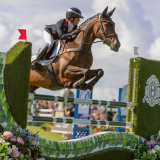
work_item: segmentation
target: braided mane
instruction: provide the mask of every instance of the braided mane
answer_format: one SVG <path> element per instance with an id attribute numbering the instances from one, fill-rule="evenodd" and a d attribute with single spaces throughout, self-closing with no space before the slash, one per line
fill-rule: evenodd
<path id="1" fill-rule="evenodd" d="M 84 26 L 87 22 L 95 17 L 101 13 L 99 13 L 96 15 L 91 17 L 86 20 L 78 27 L 79 29 Z"/>

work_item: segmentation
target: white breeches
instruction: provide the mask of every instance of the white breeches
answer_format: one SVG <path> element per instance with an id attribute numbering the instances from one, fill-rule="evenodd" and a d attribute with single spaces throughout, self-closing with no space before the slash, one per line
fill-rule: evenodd
<path id="1" fill-rule="evenodd" d="M 44 30 L 44 36 L 45 42 L 49 44 L 49 45 L 53 42 L 53 38 L 49 33 Z"/>

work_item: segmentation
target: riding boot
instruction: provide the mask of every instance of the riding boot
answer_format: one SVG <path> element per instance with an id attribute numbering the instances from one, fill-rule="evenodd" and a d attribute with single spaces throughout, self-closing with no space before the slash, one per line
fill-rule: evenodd
<path id="1" fill-rule="evenodd" d="M 53 41 L 48 48 L 46 56 L 43 58 L 48 59 L 49 59 L 52 54 L 54 49 L 56 45 L 56 42 L 58 41 L 54 40 Z"/>
<path id="2" fill-rule="evenodd" d="M 38 64 L 39 61 L 44 59 L 44 58 L 46 55 L 48 47 L 48 43 L 46 43 L 43 47 L 37 54 L 37 56 L 35 60 L 31 62 L 31 69 L 34 70 L 37 68 Z"/>

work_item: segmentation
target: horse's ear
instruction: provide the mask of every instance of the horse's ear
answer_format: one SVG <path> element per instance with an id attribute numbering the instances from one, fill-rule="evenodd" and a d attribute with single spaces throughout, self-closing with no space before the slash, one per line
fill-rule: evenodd
<path id="1" fill-rule="evenodd" d="M 116 7 L 114 9 L 107 13 L 110 18 L 112 16 L 114 11 L 115 11 Z"/>
<path id="2" fill-rule="evenodd" d="M 106 16 L 108 9 L 108 5 L 101 14 L 101 18 Z"/>

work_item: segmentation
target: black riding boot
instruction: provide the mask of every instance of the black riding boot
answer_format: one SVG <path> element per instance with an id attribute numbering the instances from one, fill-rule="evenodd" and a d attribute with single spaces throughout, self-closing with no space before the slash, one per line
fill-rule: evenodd
<path id="1" fill-rule="evenodd" d="M 37 54 L 37 58 L 33 61 L 31 63 L 31 69 L 34 70 L 37 68 L 38 64 L 38 63 L 40 60 L 44 60 L 43 59 L 46 55 L 48 47 L 48 43 L 46 43 L 43 47 Z"/>

